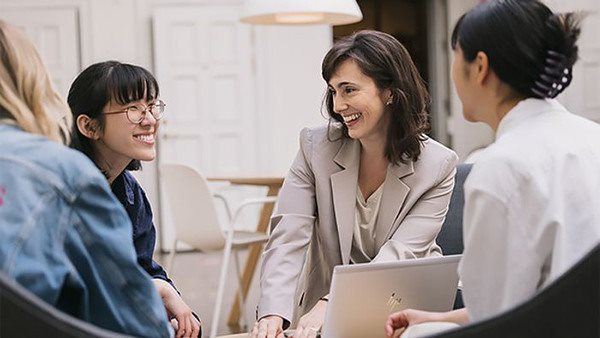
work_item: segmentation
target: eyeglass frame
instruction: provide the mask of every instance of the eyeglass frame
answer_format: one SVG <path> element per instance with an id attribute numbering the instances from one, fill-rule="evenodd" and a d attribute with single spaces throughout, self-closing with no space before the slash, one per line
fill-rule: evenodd
<path id="1" fill-rule="evenodd" d="M 128 120 L 130 122 L 133 124 L 139 124 L 145 119 L 148 112 L 148 108 L 153 106 L 157 106 L 161 107 L 160 117 L 156 117 L 151 111 L 150 113 L 155 120 L 157 121 L 163 118 L 166 105 L 163 100 L 158 100 L 148 105 L 142 110 L 142 114 L 140 120 L 136 122 L 131 120 L 129 113 L 129 109 L 134 106 L 130 106 L 126 108 L 115 111 L 103 112 L 103 114 L 107 115 L 120 114 L 125 113 Z"/>

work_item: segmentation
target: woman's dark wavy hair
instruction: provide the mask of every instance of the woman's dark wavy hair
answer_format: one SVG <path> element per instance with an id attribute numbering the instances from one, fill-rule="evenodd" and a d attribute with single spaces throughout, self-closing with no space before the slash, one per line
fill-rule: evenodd
<path id="1" fill-rule="evenodd" d="M 425 133 L 429 131 L 428 117 L 430 105 L 429 96 L 424 82 L 405 47 L 391 35 L 381 32 L 369 30 L 363 30 L 338 40 L 326 55 L 322 64 L 322 77 L 328 83 L 342 62 L 350 59 L 356 62 L 362 72 L 374 81 L 379 90 L 390 89 L 392 97 L 392 103 L 386 106 L 386 113 L 390 115 L 385 148 L 385 155 L 388 161 L 395 164 L 404 163 L 410 159 L 416 162 L 421 152 L 421 144 L 426 138 Z M 342 117 L 333 110 L 333 95 L 329 90 L 324 99 L 331 125 L 332 119 L 342 123 L 343 137 L 349 137 L 347 127 L 343 122 Z"/>
<path id="2" fill-rule="evenodd" d="M 140 100 L 152 101 L 159 96 L 159 88 L 156 80 L 152 74 L 142 67 L 115 61 L 107 61 L 91 65 L 78 75 L 71 86 L 67 100 L 72 112 L 74 122 L 80 115 L 84 114 L 98 122 L 98 127 L 102 129 L 105 125 L 105 116 L 102 112 L 104 108 L 111 100 L 121 105 Z M 77 127 L 77 123 L 73 123 L 71 134 L 71 147 L 80 151 L 87 155 L 90 159 L 94 159 L 94 152 L 91 140 L 82 134 Z M 139 170 L 141 165 L 139 160 L 132 160 L 126 170 Z"/>
<path id="3" fill-rule="evenodd" d="M 540 98 L 541 96 L 533 90 L 540 79 L 548 72 L 548 51 L 558 52 L 564 57 L 563 68 L 570 69 L 578 59 L 578 48 L 576 44 L 580 33 L 580 18 L 573 13 L 556 14 L 538 0 L 490 0 L 479 4 L 461 17 L 456 24 L 452 34 L 451 43 L 452 49 L 461 48 L 466 62 L 472 62 L 480 50 L 487 55 L 490 67 L 499 78 L 522 96 Z"/>

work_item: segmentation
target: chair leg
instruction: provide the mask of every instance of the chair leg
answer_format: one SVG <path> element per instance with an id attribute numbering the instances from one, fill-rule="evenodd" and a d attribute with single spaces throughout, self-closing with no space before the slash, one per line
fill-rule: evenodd
<path id="1" fill-rule="evenodd" d="M 239 323 L 242 331 L 246 331 L 245 310 L 245 298 L 243 292 L 243 283 L 239 257 L 239 250 L 235 249 L 234 255 L 235 265 L 238 283 L 238 295 L 240 302 L 239 301 L 240 311 L 240 321 Z"/>
<path id="2" fill-rule="evenodd" d="M 178 241 L 176 237 L 175 239 L 172 246 L 171 251 L 169 255 L 167 266 L 167 272 L 170 276 L 171 275 L 173 267 L 175 255 L 176 253 L 177 243 Z"/>
<path id="3" fill-rule="evenodd" d="M 213 313 L 213 318 L 210 330 L 210 338 L 214 338 L 216 337 L 219 320 L 221 309 L 224 293 L 229 262 L 232 248 L 229 240 L 224 249 L 223 259 L 216 299 L 215 303 L 215 307 Z"/>

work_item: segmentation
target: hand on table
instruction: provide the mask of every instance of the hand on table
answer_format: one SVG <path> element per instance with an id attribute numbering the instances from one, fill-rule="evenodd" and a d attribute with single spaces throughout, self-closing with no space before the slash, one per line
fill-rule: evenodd
<path id="1" fill-rule="evenodd" d="M 166 281 L 159 279 L 153 279 L 154 283 L 161 297 L 169 318 L 174 317 L 170 322 L 175 330 L 175 338 L 195 338 L 200 336 L 201 330 L 201 324 L 195 316 L 193 315 L 192 310 L 183 300 L 174 288 Z"/>
<path id="2" fill-rule="evenodd" d="M 386 336 L 389 338 L 396 337 L 394 334 L 396 330 L 403 329 L 399 332 L 401 332 L 409 326 L 430 321 L 434 321 L 435 312 L 430 312 L 411 309 L 407 309 L 399 312 L 393 313 L 389 316 L 385 324 Z"/>
<path id="3" fill-rule="evenodd" d="M 294 333 L 294 338 L 315 338 L 319 333 L 324 321 L 327 305 L 327 301 L 319 300 L 315 306 L 307 313 L 301 317 Z"/>
<path id="4" fill-rule="evenodd" d="M 251 338 L 284 338 L 283 329 L 283 318 L 279 316 L 274 315 L 270 315 L 261 318 L 255 323 L 251 333 Z"/>

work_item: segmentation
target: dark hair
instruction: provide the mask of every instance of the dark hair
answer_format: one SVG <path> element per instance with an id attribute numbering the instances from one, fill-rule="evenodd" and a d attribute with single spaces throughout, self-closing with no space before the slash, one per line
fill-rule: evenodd
<path id="1" fill-rule="evenodd" d="M 461 17 L 454 28 L 451 40 L 452 48 L 460 47 L 467 62 L 472 62 L 480 51 L 485 53 L 489 60 L 489 66 L 500 79 L 522 96 L 537 98 L 554 97 L 564 90 L 569 83 L 572 76 L 572 68 L 578 57 L 578 48 L 576 43 L 580 33 L 579 18 L 573 13 L 555 14 L 545 5 L 537 0 L 491 0 L 479 4 Z"/>
<path id="2" fill-rule="evenodd" d="M 112 100 L 121 105 L 144 99 L 148 101 L 158 98 L 159 88 L 156 80 L 150 72 L 141 67 L 116 61 L 107 61 L 94 64 L 88 67 L 77 76 L 70 88 L 67 100 L 72 112 L 74 122 L 80 115 L 84 114 L 98 122 L 98 127 L 103 129 L 106 117 L 102 113 L 105 106 Z M 81 151 L 93 160 L 93 152 L 92 141 L 80 132 L 76 123 L 73 123 L 71 134 L 71 147 Z M 139 170 L 141 165 L 139 160 L 132 160 L 126 170 Z"/>
<path id="3" fill-rule="evenodd" d="M 362 72 L 374 81 L 379 90 L 390 89 L 392 97 L 391 105 L 386 105 L 386 113 L 390 114 L 385 151 L 385 156 L 390 163 L 405 163 L 407 159 L 417 160 L 421 151 L 421 142 L 426 139 L 425 133 L 429 131 L 428 113 L 430 104 L 429 97 L 425 84 L 405 47 L 391 35 L 381 32 L 369 30 L 363 30 L 338 40 L 326 55 L 322 64 L 322 77 L 328 83 L 340 64 L 345 60 L 352 59 L 358 65 Z M 331 123 L 332 119 L 342 123 L 343 137 L 349 137 L 347 128 L 341 116 L 333 111 L 333 94 L 328 91 L 324 100 Z"/>

